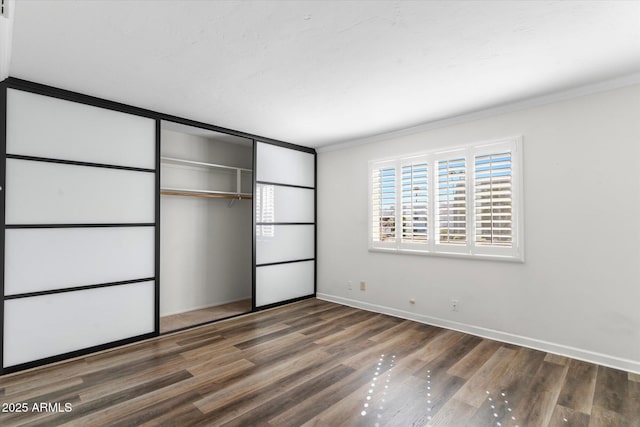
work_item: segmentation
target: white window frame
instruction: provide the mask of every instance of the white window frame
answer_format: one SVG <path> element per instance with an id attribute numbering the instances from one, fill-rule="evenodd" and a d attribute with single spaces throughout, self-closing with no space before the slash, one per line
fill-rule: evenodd
<path id="1" fill-rule="evenodd" d="M 368 251 L 376 252 L 459 257 L 524 262 L 524 218 L 523 175 L 522 171 L 523 139 L 521 135 L 498 140 L 481 142 L 386 159 L 369 161 L 368 234 Z M 512 246 L 508 247 L 476 244 L 474 184 L 476 170 L 475 157 L 488 154 L 507 152 L 511 153 L 512 201 Z M 438 231 L 437 223 L 438 173 L 437 162 L 457 158 L 465 158 L 466 208 L 466 242 L 462 244 L 439 243 L 437 239 Z M 427 204 L 428 239 L 426 243 L 420 242 L 403 241 L 402 216 L 402 167 L 408 164 L 427 162 L 428 181 L 427 185 L 428 189 Z M 374 223 L 373 198 L 373 174 L 375 170 L 394 166 L 396 175 L 395 181 L 396 189 L 395 212 L 395 241 L 375 241 L 373 230 Z"/>

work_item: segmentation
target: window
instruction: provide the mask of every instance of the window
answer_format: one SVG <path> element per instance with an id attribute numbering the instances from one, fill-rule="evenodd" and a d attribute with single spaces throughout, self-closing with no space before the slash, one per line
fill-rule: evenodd
<path id="1" fill-rule="evenodd" d="M 396 168 L 392 165 L 382 165 L 373 171 L 372 182 L 373 191 L 372 195 L 373 219 L 372 230 L 373 237 L 379 244 L 379 246 L 386 246 L 385 244 L 396 241 Z"/>
<path id="2" fill-rule="evenodd" d="M 422 246 L 428 242 L 428 169 L 426 161 L 422 160 L 416 160 L 403 165 L 401 173 L 402 198 L 401 203 L 402 227 L 402 244 L 408 244 L 414 243 Z"/>
<path id="3" fill-rule="evenodd" d="M 466 176 L 466 159 L 463 157 L 436 161 L 437 177 L 437 206 L 436 211 L 438 235 L 437 236 L 439 244 L 449 244 L 462 245 L 466 244 L 467 237 Z"/>
<path id="4" fill-rule="evenodd" d="M 474 197 L 475 221 L 475 241 L 477 245 L 488 246 L 500 246 L 511 247 L 513 240 L 512 231 L 512 179 L 511 152 L 475 156 L 474 185 L 475 190 Z"/>
<path id="5" fill-rule="evenodd" d="M 446 254 L 523 261 L 521 164 L 522 138 L 512 138 L 495 142 L 477 144 L 388 160 L 370 162 L 370 221 L 369 249 L 403 253 Z"/>

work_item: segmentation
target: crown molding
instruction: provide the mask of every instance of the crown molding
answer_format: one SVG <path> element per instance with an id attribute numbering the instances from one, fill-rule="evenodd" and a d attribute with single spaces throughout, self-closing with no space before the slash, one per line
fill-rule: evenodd
<path id="1" fill-rule="evenodd" d="M 319 153 L 333 151 L 410 135 L 434 129 L 450 126 L 497 115 L 521 110 L 567 100 L 633 85 L 640 84 L 640 73 L 632 74 L 600 82 L 590 84 L 541 96 L 534 97 L 485 109 L 478 110 L 455 116 L 423 123 L 418 125 L 398 130 L 332 144 L 315 148 Z"/>

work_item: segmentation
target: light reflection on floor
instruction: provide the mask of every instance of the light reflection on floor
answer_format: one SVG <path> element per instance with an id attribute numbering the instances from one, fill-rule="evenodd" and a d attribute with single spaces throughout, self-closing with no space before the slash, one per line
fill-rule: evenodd
<path id="1" fill-rule="evenodd" d="M 432 405 L 431 384 L 431 371 L 427 369 L 427 391 L 428 389 L 427 396 L 427 411 L 430 412 L 432 411 Z M 431 424 L 432 416 L 430 413 L 427 417 L 428 422 L 427 427 L 431 427 Z"/>
<path id="2" fill-rule="evenodd" d="M 374 422 L 374 427 L 380 427 L 380 420 L 382 417 L 382 412 L 385 407 L 387 392 L 390 386 L 392 372 L 395 365 L 395 355 L 389 356 L 385 356 L 385 354 L 381 354 L 376 365 L 376 370 L 373 376 L 366 395 L 360 415 L 364 417 L 370 416 Z M 384 375 L 379 374 L 386 371 Z"/>
<path id="3" fill-rule="evenodd" d="M 488 389 L 486 393 L 489 406 L 493 417 L 498 420 L 503 420 L 501 421 L 496 421 L 496 427 L 505 427 L 509 426 L 520 427 L 516 423 L 517 419 L 515 415 L 513 415 L 513 410 L 507 396 L 506 392 L 503 391 L 493 394 Z"/>
<path id="4" fill-rule="evenodd" d="M 367 389 L 361 408 L 359 425 L 381 427 L 385 425 L 384 421 L 389 415 L 384 413 L 391 385 L 392 373 L 397 361 L 395 355 L 380 354 L 379 358 L 375 363 L 375 371 Z M 486 397 L 476 416 L 485 413 L 480 417 L 487 426 L 504 427 L 520 427 L 513 405 L 505 391 L 495 391 L 485 390 Z M 420 393 L 423 397 L 415 396 L 415 398 L 423 398 L 426 423 L 423 427 L 431 427 L 435 416 L 443 407 L 434 408 L 434 402 L 438 403 L 438 396 L 433 393 L 433 374 L 431 370 L 426 370 L 426 393 Z M 446 396 L 445 401 L 452 397 Z M 488 413 L 484 412 L 485 407 Z"/>

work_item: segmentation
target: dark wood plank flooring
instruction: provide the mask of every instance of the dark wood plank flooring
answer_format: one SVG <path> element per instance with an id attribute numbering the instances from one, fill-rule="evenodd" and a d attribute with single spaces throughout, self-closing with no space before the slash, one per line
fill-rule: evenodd
<path id="1" fill-rule="evenodd" d="M 619 426 L 640 427 L 640 376 L 626 372 L 383 315 L 312 299 L 275 309 L 244 316 L 58 364 L 0 377 L 0 425 L 52 426 L 57 425 L 98 426 L 448 426 Z"/>

